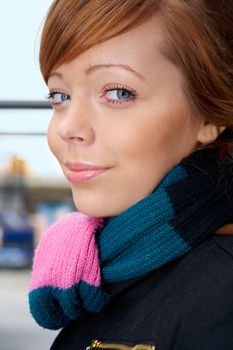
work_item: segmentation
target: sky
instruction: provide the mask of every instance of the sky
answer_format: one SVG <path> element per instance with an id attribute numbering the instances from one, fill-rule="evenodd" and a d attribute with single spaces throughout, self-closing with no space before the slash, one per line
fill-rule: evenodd
<path id="1" fill-rule="evenodd" d="M 52 0 L 0 0 L 0 41 L 1 45 L 0 50 L 0 100 L 7 100 L 11 99 L 22 100 L 43 100 L 48 92 L 39 70 L 38 55 L 41 29 L 43 25 L 43 21 Z M 61 176 L 61 172 L 56 160 L 51 154 L 48 148 L 46 137 L 36 136 L 20 136 L 16 137 L 10 136 L 0 136 L 0 168 L 4 166 L 11 154 L 16 154 L 29 162 L 33 172 L 39 176 Z M 10 131 L 46 132 L 51 115 L 51 110 L 0 110 L 0 132 Z"/>

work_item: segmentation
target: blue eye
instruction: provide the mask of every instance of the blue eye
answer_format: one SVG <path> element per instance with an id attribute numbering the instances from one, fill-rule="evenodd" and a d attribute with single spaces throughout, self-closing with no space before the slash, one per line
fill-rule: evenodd
<path id="1" fill-rule="evenodd" d="M 53 105 L 57 105 L 62 103 L 66 101 L 72 99 L 69 97 L 71 96 L 62 92 L 54 91 L 53 91 L 49 93 L 48 98 L 51 102 Z"/>
<path id="2" fill-rule="evenodd" d="M 136 98 L 136 94 L 135 92 L 123 87 L 107 87 L 104 89 L 104 93 L 103 95 L 107 101 L 107 102 L 114 103 L 119 103 L 119 104 L 133 100 Z"/>
<path id="3" fill-rule="evenodd" d="M 110 90 L 108 93 L 113 100 L 128 100 L 132 95 L 133 94 L 129 91 L 125 89 L 112 89 L 114 90 Z"/>

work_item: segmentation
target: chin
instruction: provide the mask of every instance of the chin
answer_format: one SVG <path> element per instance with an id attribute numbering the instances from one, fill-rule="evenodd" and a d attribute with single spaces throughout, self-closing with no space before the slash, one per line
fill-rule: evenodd
<path id="1" fill-rule="evenodd" d="M 81 213 L 88 216 L 93 217 L 106 218 L 110 217 L 117 216 L 141 199 L 142 198 L 131 198 L 131 202 L 128 197 L 126 200 L 125 196 L 119 198 L 119 197 L 114 198 L 114 196 L 109 196 L 108 194 L 101 192 L 87 191 L 81 192 L 83 191 L 78 191 L 72 190 L 74 204 L 77 210 Z"/>
<path id="2" fill-rule="evenodd" d="M 111 209 L 112 208 L 107 208 L 101 205 L 96 201 L 91 202 L 85 201 L 79 199 L 73 198 L 75 207 L 76 207 L 77 211 L 81 213 L 90 217 L 102 218 L 106 217 L 110 217 L 116 215 Z M 103 200 L 101 204 L 105 202 Z"/>
<path id="3" fill-rule="evenodd" d="M 94 208 L 84 207 L 86 206 L 82 207 L 78 206 L 75 205 L 76 208 L 78 212 L 79 212 L 90 217 L 100 218 L 107 217 L 101 210 L 97 210 Z"/>

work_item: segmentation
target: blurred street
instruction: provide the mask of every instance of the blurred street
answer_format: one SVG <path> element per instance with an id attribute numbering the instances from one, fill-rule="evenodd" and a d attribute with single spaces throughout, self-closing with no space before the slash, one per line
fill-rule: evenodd
<path id="1" fill-rule="evenodd" d="M 0 270 L 0 350 L 45 350 L 50 349 L 50 346 L 56 336 L 57 332 L 43 329 L 36 324 L 32 318 L 29 312 L 27 298 L 27 292 L 30 275 L 30 270 Z"/>
<path id="2" fill-rule="evenodd" d="M 34 250 L 48 226 L 65 216 L 67 212 L 74 210 L 71 192 L 67 182 L 64 178 L 59 165 L 49 150 L 46 137 L 47 129 L 52 113 L 51 104 L 45 100 L 48 90 L 40 72 L 39 63 L 39 55 L 40 39 L 44 18 L 53 0 L 33 1 L 28 0 L 22 1 L 1 1 L 0 22 L 1 43 L 0 72 L 2 87 L 0 93 L 0 199 L 0 350 L 49 350 L 58 332 L 46 330 L 38 326 L 30 314 L 27 297 L 30 274 L 29 266 L 31 266 Z"/>

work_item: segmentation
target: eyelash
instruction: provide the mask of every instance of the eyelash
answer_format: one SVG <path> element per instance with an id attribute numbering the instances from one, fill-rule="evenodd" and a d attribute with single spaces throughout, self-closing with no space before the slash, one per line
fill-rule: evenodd
<path id="1" fill-rule="evenodd" d="M 115 104 L 119 104 L 121 105 L 125 103 L 130 103 L 128 102 L 133 101 L 137 98 L 137 94 L 135 90 L 130 89 L 127 87 L 122 85 L 116 84 L 117 85 L 109 84 L 104 87 L 101 93 L 100 98 L 105 98 L 106 102 L 108 103 Z M 58 90 L 51 90 L 46 96 L 47 99 L 51 102 L 53 106 L 58 106 L 70 99 L 71 97 L 70 95 Z M 126 93 L 130 96 L 128 98 L 120 100 L 120 99 L 118 95 L 118 100 L 107 97 L 107 94 L 112 92 L 114 91 Z M 55 103 L 54 98 L 57 93 L 66 97 L 67 98 L 60 102 L 56 102 Z"/>
<path id="2" fill-rule="evenodd" d="M 104 97 L 108 103 L 114 104 L 118 104 L 129 103 L 129 102 L 134 100 L 137 98 L 137 94 L 136 91 L 129 88 L 125 86 L 117 84 L 118 85 L 113 85 L 109 84 L 111 85 L 106 85 L 101 93 L 100 98 Z M 114 100 L 107 97 L 106 94 L 116 90 L 116 91 L 121 91 L 123 91 L 129 94 L 129 98 L 128 98 L 124 100 Z"/>
<path id="3" fill-rule="evenodd" d="M 56 94 L 64 95 L 65 96 L 69 98 L 66 100 L 70 99 L 70 95 L 65 93 L 61 91 L 55 90 L 53 91 L 52 89 L 46 96 L 46 97 L 52 104 L 54 106 L 56 105 L 57 106 L 61 104 L 61 103 L 67 101 L 65 100 L 61 102 L 54 102 L 53 100 Z"/>

